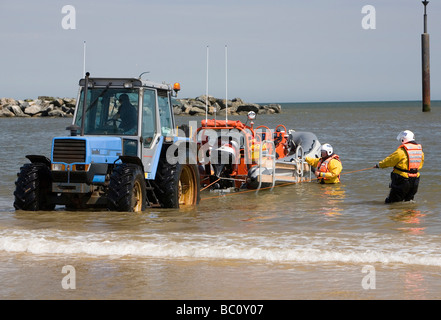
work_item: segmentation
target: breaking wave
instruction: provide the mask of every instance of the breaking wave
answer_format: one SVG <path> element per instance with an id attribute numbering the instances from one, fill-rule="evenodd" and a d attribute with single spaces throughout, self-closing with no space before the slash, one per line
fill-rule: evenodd
<path id="1" fill-rule="evenodd" d="M 152 234 L 146 235 L 141 234 L 107 233 L 98 234 L 48 230 L 15 230 L 0 230 L 0 251 L 19 253 L 67 255 L 116 256 L 128 256 L 152 258 L 224 259 L 235 259 L 265 262 L 292 263 L 325 263 L 329 262 L 354 263 L 389 263 L 410 264 L 430 266 L 441 266 L 441 242 L 438 236 L 432 236 L 429 242 L 426 235 L 424 239 L 416 238 L 406 238 L 406 242 L 396 236 L 372 234 L 365 234 L 361 237 L 355 234 L 347 234 L 336 236 L 321 234 L 268 233 L 263 234 L 235 233 L 207 234 L 181 233 Z"/>

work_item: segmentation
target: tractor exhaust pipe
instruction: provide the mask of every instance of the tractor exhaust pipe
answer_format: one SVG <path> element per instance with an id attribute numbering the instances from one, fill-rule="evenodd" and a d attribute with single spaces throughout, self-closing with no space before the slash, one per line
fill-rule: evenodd
<path id="1" fill-rule="evenodd" d="M 88 71 L 85 76 L 85 81 L 83 93 L 83 105 L 81 123 L 81 136 L 84 136 L 85 116 L 86 112 L 87 100 L 88 87 L 89 83 L 89 78 L 90 74 Z"/>

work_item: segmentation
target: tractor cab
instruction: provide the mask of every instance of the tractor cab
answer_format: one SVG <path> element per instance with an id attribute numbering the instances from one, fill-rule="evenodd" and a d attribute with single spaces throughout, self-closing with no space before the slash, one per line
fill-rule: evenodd
<path id="1" fill-rule="evenodd" d="M 154 179 L 155 173 L 152 166 L 157 160 L 164 137 L 172 137 L 174 133 L 174 120 L 171 102 L 172 92 L 170 85 L 151 82 L 133 78 L 86 78 L 79 81 L 80 88 L 77 107 L 74 117 L 73 126 L 68 127 L 72 135 L 91 136 L 114 136 L 120 138 L 122 148 L 118 155 L 137 157 L 142 160 L 144 168 L 149 178 Z M 175 93 L 180 89 L 176 84 L 173 89 Z M 105 145 L 106 139 L 101 138 L 101 142 Z M 97 153 L 101 150 L 96 149 L 91 151 Z"/>

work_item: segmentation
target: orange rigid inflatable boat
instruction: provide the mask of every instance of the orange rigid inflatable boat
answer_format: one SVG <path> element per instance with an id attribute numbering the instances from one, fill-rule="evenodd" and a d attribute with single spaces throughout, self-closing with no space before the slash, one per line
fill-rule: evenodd
<path id="1" fill-rule="evenodd" d="M 281 182 L 300 182 L 311 178 L 311 167 L 304 160 L 305 156 L 320 157 L 320 143 L 315 134 L 308 132 L 297 132 L 293 130 L 287 130 L 285 126 L 281 124 L 272 129 L 262 125 L 255 127 L 253 121 L 256 116 L 254 112 L 250 112 L 246 123 L 236 120 L 224 120 L 206 119 L 201 121 L 201 125 L 197 130 L 195 137 L 197 143 L 199 172 L 201 176 L 201 188 L 215 190 L 237 190 L 242 188 L 251 189 L 259 189 L 263 187 L 269 187 Z"/>

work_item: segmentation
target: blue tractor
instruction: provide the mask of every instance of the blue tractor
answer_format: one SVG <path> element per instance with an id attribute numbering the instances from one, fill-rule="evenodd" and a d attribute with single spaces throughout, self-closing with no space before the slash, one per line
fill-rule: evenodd
<path id="1" fill-rule="evenodd" d="M 15 209 L 28 211 L 53 210 L 56 205 L 64 205 L 67 209 L 78 210 L 90 208 L 105 208 L 112 211 L 140 212 L 150 207 L 178 208 L 182 206 L 196 205 L 199 201 L 200 181 L 194 144 L 175 126 L 172 104 L 172 98 L 179 90 L 179 84 L 171 85 L 133 78 L 92 78 L 88 72 L 80 82 L 76 108 L 72 124 L 67 128 L 71 135 L 53 138 L 51 154 L 51 158 L 41 155 L 26 155 L 30 162 L 23 165 L 17 175 L 14 205 Z"/>

